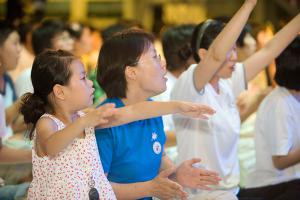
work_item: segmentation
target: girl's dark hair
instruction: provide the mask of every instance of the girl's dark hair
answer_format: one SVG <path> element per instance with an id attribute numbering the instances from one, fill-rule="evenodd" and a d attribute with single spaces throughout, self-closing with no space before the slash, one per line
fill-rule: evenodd
<path id="1" fill-rule="evenodd" d="M 52 112 L 51 104 L 48 100 L 48 96 L 52 91 L 55 84 L 67 85 L 71 76 L 71 72 L 69 67 L 72 61 L 76 59 L 74 55 L 66 51 L 60 50 L 48 50 L 36 56 L 36 57 L 33 63 L 31 74 L 31 79 L 34 91 L 34 93 L 29 93 L 25 94 L 22 98 L 22 103 L 20 111 L 24 116 L 24 120 L 26 124 L 34 125 L 30 131 L 30 138 L 32 138 L 32 133 L 38 120 L 44 113 L 48 112 Z"/>
<path id="2" fill-rule="evenodd" d="M 0 45 L 1 47 L 12 32 L 17 31 L 17 29 L 11 24 L 6 21 L 0 20 Z"/>
<path id="3" fill-rule="evenodd" d="M 276 59 L 276 71 L 274 79 L 277 84 L 288 89 L 297 90 L 295 91 L 300 91 L 300 39 L 300 35 L 293 40 L 293 41 Z"/>
<path id="4" fill-rule="evenodd" d="M 105 92 L 108 98 L 116 98 L 114 97 L 122 98 L 126 97 L 127 84 L 125 76 L 125 70 L 126 66 L 136 66 L 141 56 L 150 46 L 154 42 L 154 37 L 150 34 L 138 29 L 129 29 L 118 33 L 114 35 L 104 42 L 101 48 L 98 59 L 97 74 L 97 80 L 99 84 Z"/>
<path id="5" fill-rule="evenodd" d="M 193 33 L 191 41 L 191 45 L 193 56 L 196 62 L 200 62 L 200 58 L 198 54 L 198 50 L 201 48 L 206 49 L 208 49 L 214 40 L 222 30 L 225 26 L 223 22 L 209 19 L 204 22 L 203 22 L 196 26 Z"/>
<path id="6" fill-rule="evenodd" d="M 164 55 L 166 59 L 167 64 L 167 68 L 169 71 L 173 71 L 179 69 L 188 67 L 187 64 L 187 60 L 192 56 L 191 41 L 192 34 L 195 27 L 195 25 L 191 24 L 185 24 L 187 25 L 182 25 L 169 28 L 163 35 L 162 38 L 162 43 Z"/>

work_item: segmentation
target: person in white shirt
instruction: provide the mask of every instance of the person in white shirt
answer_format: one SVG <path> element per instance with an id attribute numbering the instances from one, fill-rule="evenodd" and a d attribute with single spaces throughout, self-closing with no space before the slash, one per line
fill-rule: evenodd
<path id="1" fill-rule="evenodd" d="M 186 24 L 182 25 L 171 27 L 164 32 L 162 36 L 162 41 L 163 53 L 166 60 L 167 73 L 165 76 L 167 80 L 166 84 L 168 89 L 159 95 L 154 97 L 153 99 L 159 101 L 169 101 L 171 92 L 175 84 L 177 79 L 181 73 L 185 71 L 191 64 L 196 63 L 193 58 L 191 49 L 190 42 L 195 25 L 193 24 Z M 174 131 L 175 127 L 173 122 L 172 115 L 164 115 L 163 118 L 164 128 L 166 132 L 167 136 L 167 140 L 166 145 L 169 146 L 176 146 L 176 139 Z"/>
<path id="2" fill-rule="evenodd" d="M 240 119 L 239 112 L 236 105 L 236 98 L 246 87 L 246 83 L 253 78 L 269 64 L 296 36 L 300 30 L 300 13 L 288 24 L 280 31 L 276 35 L 265 47 L 248 58 L 242 63 L 237 63 L 236 47 L 235 43 L 249 16 L 250 12 L 257 1 L 246 1 L 240 10 L 229 22 L 223 29 L 223 24 L 217 21 L 209 20 L 197 26 L 192 37 L 192 46 L 194 57 L 199 64 L 190 66 L 188 70 L 181 75 L 177 81 L 171 94 L 171 99 L 191 101 L 206 104 L 216 109 L 216 114 L 207 121 L 199 120 L 192 120 L 174 115 L 175 130 L 177 138 L 178 152 L 178 161 L 179 163 L 192 157 L 200 157 L 202 160 L 202 165 L 208 169 L 218 171 L 222 178 L 220 185 L 215 189 L 219 191 L 230 191 L 234 195 L 238 195 L 239 189 L 239 168 L 237 151 L 237 147 L 240 129 Z M 194 192 L 199 199 L 207 195 L 207 192 L 200 190 Z M 224 199 L 221 195 L 218 199 Z M 241 13 L 245 10 L 249 11 Z"/>
<path id="3" fill-rule="evenodd" d="M 256 168 L 249 178 L 247 186 L 251 189 L 244 190 L 247 196 L 258 197 L 262 197 L 263 199 L 274 200 L 282 199 L 286 200 L 299 199 L 300 193 L 300 114 L 300 54 L 300 36 L 298 36 L 283 52 L 276 60 L 276 66 L 275 81 L 278 85 L 263 101 L 259 108 L 255 129 Z"/>

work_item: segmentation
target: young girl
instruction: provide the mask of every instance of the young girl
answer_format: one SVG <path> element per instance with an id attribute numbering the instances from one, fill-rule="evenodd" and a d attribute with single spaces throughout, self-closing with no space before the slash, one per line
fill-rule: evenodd
<path id="1" fill-rule="evenodd" d="M 240 118 L 236 103 L 236 98 L 246 87 L 246 83 L 253 78 L 262 70 L 290 43 L 300 30 L 300 14 L 281 30 L 276 35 L 266 46 L 248 58 L 242 63 L 236 63 L 237 59 L 235 43 L 249 16 L 250 12 L 256 3 L 256 0 L 246 0 L 240 11 L 236 14 L 224 28 L 222 23 L 210 20 L 198 25 L 194 32 L 192 42 L 193 54 L 198 63 L 197 65 L 193 65 L 185 72 L 180 77 L 177 82 L 171 95 L 172 99 L 182 100 L 205 103 L 215 108 L 218 114 L 214 115 L 209 121 L 185 119 L 179 116 L 174 117 L 175 127 L 177 135 L 178 147 L 178 160 L 183 161 L 192 157 L 197 156 L 201 157 L 206 168 L 218 171 L 223 179 L 218 188 L 221 191 L 229 191 L 237 195 L 239 191 L 239 166 L 237 154 L 237 147 L 240 128 Z M 206 195 L 204 191 L 199 191 L 199 195 Z M 189 148 L 186 148 L 186 144 L 189 144 Z"/>
<path id="2" fill-rule="evenodd" d="M 175 112 L 181 112 L 190 116 L 199 117 L 206 117 L 201 114 L 212 114 L 213 112 L 210 108 L 203 106 L 181 102 L 161 103 L 156 103 L 147 102 L 121 109 L 114 109 L 114 105 L 110 104 L 94 109 L 89 109 L 87 115 L 79 111 L 91 105 L 93 98 L 93 93 L 92 82 L 88 80 L 82 63 L 70 53 L 60 50 L 56 51 L 47 51 L 37 56 L 33 64 L 31 77 L 34 90 L 33 94 L 28 93 L 23 99 L 23 104 L 21 109 L 25 122 L 33 125 L 31 130 L 30 135 L 34 142 L 32 154 L 33 172 L 33 180 L 28 195 L 28 199 L 100 199 L 114 199 L 116 198 L 104 174 L 99 156 L 94 134 L 94 126 L 103 127 L 117 125 L 135 120 L 153 116 Z"/>

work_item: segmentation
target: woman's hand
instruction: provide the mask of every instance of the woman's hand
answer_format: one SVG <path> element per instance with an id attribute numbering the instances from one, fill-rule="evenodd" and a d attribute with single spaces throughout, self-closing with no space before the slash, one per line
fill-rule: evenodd
<path id="1" fill-rule="evenodd" d="M 214 172 L 201 168 L 194 167 L 193 165 L 200 162 L 200 159 L 192 159 L 184 162 L 177 168 L 176 175 L 176 179 L 178 183 L 185 187 L 189 187 L 195 189 L 201 189 L 210 190 L 210 185 L 218 185 L 219 181 L 221 180 L 216 172 Z"/>
<path id="2" fill-rule="evenodd" d="M 183 188 L 177 183 L 169 179 L 168 177 L 175 172 L 176 168 L 168 168 L 170 169 L 166 169 L 160 172 L 157 177 L 152 180 L 151 181 L 151 187 L 150 192 L 151 196 L 156 197 L 160 199 L 171 199 L 178 198 L 183 199 L 181 200 L 187 199 L 187 193 L 183 191 Z"/>
<path id="3" fill-rule="evenodd" d="M 188 102 L 180 102 L 179 109 L 180 107 L 180 114 L 184 115 L 188 117 L 204 119 L 208 119 L 207 115 L 211 115 L 215 113 L 215 109 L 214 111 L 211 107 L 201 104 L 194 103 Z"/>

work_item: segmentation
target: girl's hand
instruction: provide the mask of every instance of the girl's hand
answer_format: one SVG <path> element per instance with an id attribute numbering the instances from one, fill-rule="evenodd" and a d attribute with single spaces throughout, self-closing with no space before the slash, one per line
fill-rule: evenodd
<path id="1" fill-rule="evenodd" d="M 184 115 L 188 117 L 204 119 L 208 119 L 209 118 L 205 115 L 211 115 L 215 113 L 215 109 L 214 111 L 211 107 L 204 105 L 195 103 L 187 102 L 180 102 L 180 114 Z"/>
<path id="2" fill-rule="evenodd" d="M 86 127 L 90 127 L 101 126 L 106 124 L 109 123 L 109 118 L 111 118 L 116 112 L 115 104 L 111 103 L 108 103 L 104 105 L 97 108 L 93 108 L 85 109 L 84 111 L 86 114 L 84 118 L 85 124 L 86 122 Z"/>

